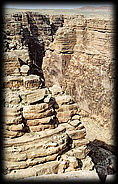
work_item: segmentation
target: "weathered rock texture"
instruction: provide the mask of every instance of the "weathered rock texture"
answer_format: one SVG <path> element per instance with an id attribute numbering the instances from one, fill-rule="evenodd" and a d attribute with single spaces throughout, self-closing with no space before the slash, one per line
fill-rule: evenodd
<path id="1" fill-rule="evenodd" d="M 18 13 L 9 15 L 4 17 L 4 23 L 5 21 L 4 28 L 4 40 L 5 48 L 4 46 L 5 54 L 4 59 L 5 63 L 4 66 L 5 74 L 9 75 L 9 74 L 13 73 L 15 69 L 19 66 L 19 61 L 21 65 L 23 62 L 31 66 L 32 67 L 30 71 L 31 73 L 35 73 L 40 71 L 38 69 L 42 67 L 42 62 L 45 52 L 49 45 L 53 40 L 54 39 L 54 35 L 59 27 L 63 26 L 63 24 L 64 20 L 63 15 L 56 15 L 52 16 L 46 15 L 42 15 L 38 13 L 27 12 L 25 13 Z M 33 64 L 37 65 L 38 68 L 35 68 L 35 72 L 34 69 L 32 66 Z M 12 49 L 12 56 L 11 56 L 9 51 L 11 51 Z"/>
<path id="2" fill-rule="evenodd" d="M 43 70 L 45 78 L 46 85 L 49 86 L 58 82 L 63 89 L 69 94 L 78 102 L 80 109 L 82 109 L 88 113 L 89 117 L 93 117 L 99 126 L 108 127 L 112 126 L 113 116 L 113 102 L 114 94 L 113 96 L 114 79 L 115 75 L 114 74 L 115 66 L 114 62 L 113 43 L 113 36 L 114 32 L 113 21 L 110 19 L 107 20 L 103 19 L 93 18 L 93 19 L 75 16 L 71 16 L 64 19 L 63 27 L 58 29 L 56 33 L 54 41 L 50 45 L 50 50 L 46 51 L 45 56 L 43 60 Z"/>
<path id="3" fill-rule="evenodd" d="M 62 173 L 81 169 L 86 170 L 93 170 L 93 164 L 88 154 L 86 134 L 86 130 L 81 121 L 80 112 L 80 107 L 86 111 L 91 115 L 101 115 L 103 122 L 110 119 L 111 112 L 108 111 L 111 109 L 110 96 L 112 94 L 111 85 L 109 84 L 110 76 L 112 80 L 111 65 L 111 48 L 110 41 L 112 36 L 111 22 L 100 20 L 87 20 L 82 16 L 72 16 L 72 17 L 61 15 L 40 15 L 39 13 L 25 12 L 6 16 L 4 22 L 4 67 L 3 82 L 4 102 L 3 106 L 4 110 L 3 118 L 4 128 L 4 170 L 6 174 L 6 178 L 25 178 L 31 176 L 36 176 L 44 174 L 58 173 Z M 105 52 L 104 53 L 103 44 L 104 43 Z M 43 63 L 43 73 L 42 70 L 42 61 Z M 89 48 L 93 45 L 93 49 Z M 105 124 L 109 126 L 109 122 Z"/>
<path id="4" fill-rule="evenodd" d="M 54 37 L 52 36 L 56 33 L 57 29 L 63 25 L 63 16 L 51 16 L 36 14 L 29 13 L 17 14 L 13 14 L 10 18 L 6 17 L 5 32 L 6 37 L 4 40 L 5 45 L 4 50 L 4 78 L 3 82 L 4 102 L 4 116 L 3 120 L 4 124 L 4 135 L 5 139 L 4 144 L 4 170 L 6 174 L 6 178 L 23 178 L 31 176 L 37 176 L 42 174 L 61 173 L 75 170 L 79 170 L 85 167 L 86 160 L 88 152 L 86 145 L 89 141 L 85 138 L 86 134 L 85 128 L 81 123 L 78 104 L 73 101 L 71 96 L 65 93 L 58 84 L 55 85 L 50 88 L 45 87 L 45 81 L 41 69 L 42 61 L 45 51 L 48 50 L 48 44 L 53 41 Z M 90 157 L 86 167 L 87 170 L 91 170 L 93 166 Z"/>
<path id="5" fill-rule="evenodd" d="M 17 85 L 14 85 L 10 80 L 4 82 L 5 89 L 4 108 L 4 137 L 6 137 L 4 143 L 4 169 L 7 174 L 7 177 L 14 178 L 23 178 L 31 176 L 37 176 L 42 174 L 59 173 L 81 169 L 82 167 L 82 159 L 84 161 L 88 153 L 88 150 L 86 146 L 88 142 L 85 137 L 86 135 L 86 131 L 80 120 L 79 111 L 78 105 L 72 100 L 71 96 L 67 95 L 62 91 L 60 86 L 54 86 L 51 88 L 41 88 L 39 84 L 37 87 L 34 84 L 33 86 L 34 78 L 39 79 L 37 75 L 29 76 L 22 76 L 24 81 L 28 77 L 31 79 L 27 86 L 24 82 L 17 89 Z M 87 169 L 92 169 L 93 166 L 90 159 L 88 162 Z M 24 173 L 25 170 L 25 175 L 18 175 L 21 170 Z"/>

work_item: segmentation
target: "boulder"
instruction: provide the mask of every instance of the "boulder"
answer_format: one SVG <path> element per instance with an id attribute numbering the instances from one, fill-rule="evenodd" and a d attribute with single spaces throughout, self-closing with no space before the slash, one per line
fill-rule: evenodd
<path id="1" fill-rule="evenodd" d="M 31 105 L 24 106 L 23 111 L 23 115 L 25 119 L 38 119 L 38 117 L 36 118 L 32 117 L 34 118 L 31 118 L 33 114 L 34 116 L 38 115 L 38 112 L 40 117 L 40 113 L 44 111 L 48 110 L 48 104 L 46 103 L 39 103 L 41 104 Z"/>
<path id="2" fill-rule="evenodd" d="M 79 159 L 83 159 L 86 158 L 87 155 L 89 151 L 88 150 L 86 146 L 87 145 L 82 145 L 84 146 L 77 147 L 70 150 L 65 154 L 68 156 L 73 156 Z"/>
<path id="3" fill-rule="evenodd" d="M 38 89 L 35 91 L 33 92 L 32 90 L 32 93 L 28 94 L 27 97 L 27 103 L 29 104 L 37 102 L 43 99 L 44 99 L 44 98 L 48 92 L 47 89 L 48 88 L 41 88 L 43 89 Z"/>
<path id="4" fill-rule="evenodd" d="M 4 87 L 7 88 L 13 89 L 17 89 L 23 86 L 23 80 L 21 76 L 6 76 L 4 82 Z"/>
<path id="5" fill-rule="evenodd" d="M 71 96 L 69 95 L 63 94 L 65 95 L 61 95 L 55 96 L 55 101 L 56 99 L 57 104 L 61 105 L 66 104 L 71 104 L 73 101 Z"/>
<path id="6" fill-rule="evenodd" d="M 86 134 L 86 133 L 85 129 L 81 129 L 83 130 L 77 130 L 67 131 L 67 132 L 69 136 L 70 137 L 74 140 L 81 139 L 79 138 L 84 138 Z"/>
<path id="7" fill-rule="evenodd" d="M 69 121 L 72 115 L 76 113 L 78 111 L 74 110 L 68 110 L 70 111 L 58 112 L 56 116 L 58 120 L 60 123 Z"/>
<path id="8" fill-rule="evenodd" d="M 63 93 L 62 89 L 59 84 L 55 83 L 57 84 L 55 84 L 51 87 L 49 89 L 51 92 L 53 96 L 60 94 L 64 94 Z"/>
<path id="9" fill-rule="evenodd" d="M 19 125 L 15 125 L 7 126 L 6 129 L 13 131 L 22 131 L 23 129 L 23 124 L 17 124 Z"/>
<path id="10" fill-rule="evenodd" d="M 29 75 L 28 74 L 28 72 L 30 68 L 28 65 L 23 65 L 20 67 L 20 71 L 23 76 Z"/>
<path id="11" fill-rule="evenodd" d="M 81 124 L 81 121 L 76 119 L 74 120 L 72 122 L 72 120 L 68 122 L 68 123 L 76 128 L 77 127 Z"/>
<path id="12" fill-rule="evenodd" d="M 46 129 L 51 129 L 55 128 L 55 125 L 46 124 L 48 125 L 43 125 L 33 126 L 29 126 L 30 133 L 31 132 L 35 132 L 44 131 Z"/>
<path id="13" fill-rule="evenodd" d="M 23 114 L 24 118 L 28 120 L 39 119 L 54 115 L 55 113 L 56 112 L 52 109 L 48 110 L 48 109 L 43 112 L 42 113 L 39 109 L 39 112 L 34 111 L 36 112 L 30 112 L 28 111 L 29 112 L 23 111 Z"/>

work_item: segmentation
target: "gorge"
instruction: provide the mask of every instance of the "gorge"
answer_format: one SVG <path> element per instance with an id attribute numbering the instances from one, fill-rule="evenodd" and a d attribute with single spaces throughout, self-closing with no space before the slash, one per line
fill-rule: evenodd
<path id="1" fill-rule="evenodd" d="M 74 171 L 85 170 L 92 171 L 94 167 L 94 163 L 89 155 L 88 143 L 97 139 L 104 142 L 109 145 L 114 145 L 114 107 L 114 93 L 115 71 L 114 54 L 113 49 L 114 23 L 111 18 L 89 17 L 78 14 L 69 15 L 65 14 L 43 14 L 39 12 L 29 11 L 23 11 L 14 13 L 6 13 L 3 20 L 4 24 L 3 38 L 4 46 L 3 65 L 4 69 L 3 78 L 3 84 L 4 102 L 3 106 L 4 110 L 3 116 L 4 142 L 4 172 L 6 178 L 19 179 L 35 176 L 39 176 L 43 174 L 59 174 Z"/>

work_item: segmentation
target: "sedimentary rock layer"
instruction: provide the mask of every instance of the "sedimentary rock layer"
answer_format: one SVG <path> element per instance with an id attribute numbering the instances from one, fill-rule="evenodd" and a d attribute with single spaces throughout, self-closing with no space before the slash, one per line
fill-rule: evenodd
<path id="1" fill-rule="evenodd" d="M 4 75 L 3 85 L 4 99 L 4 143 L 4 170 L 6 174 L 6 178 L 22 178 L 44 174 L 60 173 L 87 168 L 89 170 L 93 169 L 93 164 L 88 154 L 86 135 L 86 130 L 81 121 L 80 113 L 80 108 L 85 110 L 91 115 L 95 115 L 99 116 L 99 112 L 103 118 L 103 122 L 110 119 L 111 112 L 109 110 L 111 106 L 109 97 L 112 93 L 112 86 L 111 82 L 113 77 L 111 70 L 112 66 L 111 57 L 111 42 L 113 33 L 110 20 L 86 19 L 82 16 L 48 15 L 42 15 L 38 13 L 27 12 L 15 14 L 5 17 L 4 26 Z M 109 126 L 109 122 L 102 124 Z"/>
<path id="2" fill-rule="evenodd" d="M 58 29 L 56 33 L 54 41 L 50 45 L 50 49 L 46 51 L 45 56 L 43 59 L 43 69 L 45 80 L 47 86 L 51 86 L 52 84 L 59 83 L 66 92 L 71 95 L 76 102 L 78 102 L 80 108 L 87 112 L 90 117 L 94 117 L 97 124 L 106 127 L 110 127 L 112 123 L 113 117 L 113 112 L 112 110 L 113 106 L 113 102 L 114 94 L 113 96 L 114 80 L 114 74 L 115 68 L 113 48 L 114 44 L 113 42 L 114 34 L 114 29 L 113 20 L 109 19 L 91 18 L 87 18 L 75 16 L 71 17 L 67 17 L 64 22 L 63 27 Z M 100 118 L 100 121 L 96 120 Z"/>

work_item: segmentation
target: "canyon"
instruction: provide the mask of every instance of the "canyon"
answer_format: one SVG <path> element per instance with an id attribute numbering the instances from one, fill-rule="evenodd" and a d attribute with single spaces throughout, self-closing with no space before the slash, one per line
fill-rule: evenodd
<path id="1" fill-rule="evenodd" d="M 4 17 L 3 42 L 3 83 L 3 115 L 4 159 L 4 176 L 8 179 L 19 179 L 31 177 L 36 177 L 45 174 L 57 174 L 75 171 L 92 171 L 94 167 L 94 163 L 89 155 L 90 151 L 87 146 L 89 142 L 97 139 L 110 145 L 114 145 L 114 87 L 115 79 L 114 46 L 113 40 L 114 36 L 114 23 L 112 18 L 89 17 L 79 14 L 67 15 L 69 14 L 43 14 L 38 12 L 26 11 L 11 13 L 7 12 Z"/>

